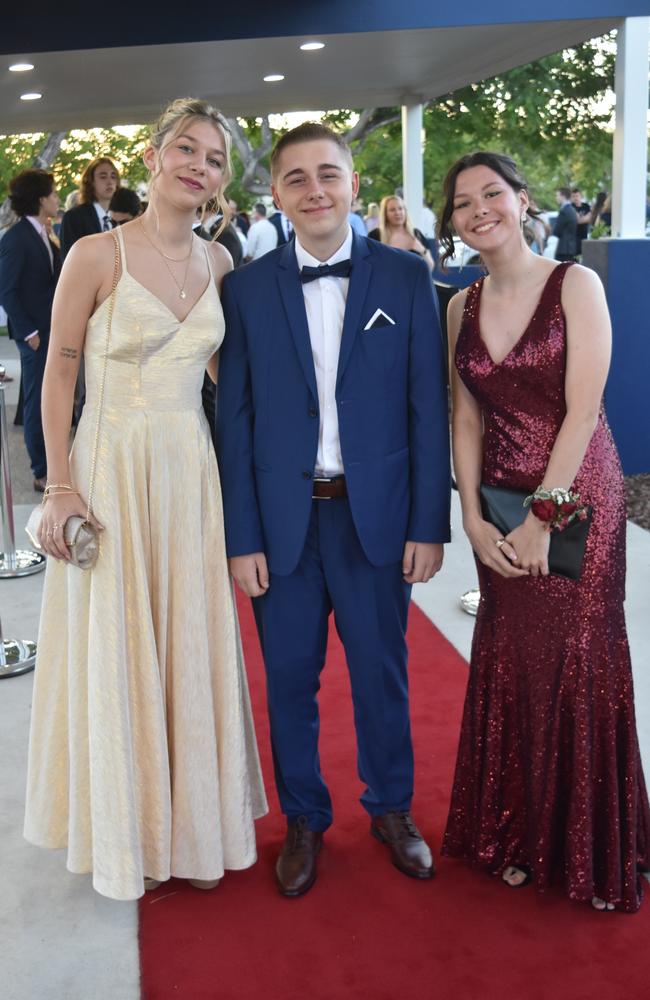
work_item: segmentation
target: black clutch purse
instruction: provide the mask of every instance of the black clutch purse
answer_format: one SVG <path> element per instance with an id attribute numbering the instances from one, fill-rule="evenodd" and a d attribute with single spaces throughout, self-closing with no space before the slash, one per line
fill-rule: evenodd
<path id="1" fill-rule="evenodd" d="M 549 550 L 549 570 L 551 574 L 563 576 L 573 580 L 580 580 L 583 558 L 592 515 L 592 507 L 586 506 L 587 517 L 581 520 L 577 518 L 560 531 L 552 531 Z M 483 517 L 506 535 L 523 522 L 529 511 L 522 505 L 528 494 L 522 491 L 480 484 L 480 498 Z"/>

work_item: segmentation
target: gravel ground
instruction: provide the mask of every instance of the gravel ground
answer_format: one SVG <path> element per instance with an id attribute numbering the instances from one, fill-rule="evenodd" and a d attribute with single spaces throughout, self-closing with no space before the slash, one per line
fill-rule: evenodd
<path id="1" fill-rule="evenodd" d="M 650 531 L 650 474 L 641 474 L 625 477 L 628 509 L 628 518 L 635 523 L 645 529 Z"/>

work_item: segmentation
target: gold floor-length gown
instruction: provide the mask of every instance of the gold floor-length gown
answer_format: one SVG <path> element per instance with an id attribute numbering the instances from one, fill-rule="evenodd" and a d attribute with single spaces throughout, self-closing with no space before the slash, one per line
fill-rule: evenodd
<path id="1" fill-rule="evenodd" d="M 231 584 L 227 570 L 218 469 L 200 396 L 205 367 L 224 337 L 223 313 L 213 279 L 183 322 L 129 273 L 120 229 L 122 270 L 116 293 L 98 449 L 94 510 L 104 527 L 98 564 L 89 572 L 48 559 L 38 645 L 30 739 L 25 835 L 35 845 L 66 849 L 69 871 L 92 874 L 95 890 L 116 900 L 141 897 L 144 877 L 216 879 L 227 869 L 244 869 L 256 860 L 254 821 L 266 808 Z M 87 490 L 105 351 L 108 301 L 89 320 L 85 345 L 87 400 L 73 447 L 71 475 L 83 494 Z"/>

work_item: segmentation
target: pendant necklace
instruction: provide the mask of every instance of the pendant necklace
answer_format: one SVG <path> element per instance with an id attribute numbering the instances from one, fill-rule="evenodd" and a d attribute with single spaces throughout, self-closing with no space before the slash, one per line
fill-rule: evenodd
<path id="1" fill-rule="evenodd" d="M 139 220 L 141 228 L 147 240 L 162 258 L 163 262 L 179 292 L 179 296 L 183 301 L 187 296 L 185 289 L 193 247 L 194 238 L 192 234 L 189 252 L 186 257 L 178 259 L 168 256 L 156 245 L 147 232 L 141 217 Z M 177 263 L 186 262 L 183 278 L 180 284 L 169 265 L 166 261 L 172 261 Z"/>

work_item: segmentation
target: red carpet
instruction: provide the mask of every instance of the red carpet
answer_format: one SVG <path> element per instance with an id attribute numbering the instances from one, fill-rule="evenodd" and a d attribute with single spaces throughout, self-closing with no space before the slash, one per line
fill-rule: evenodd
<path id="1" fill-rule="evenodd" d="M 367 816 L 357 801 L 362 788 L 356 776 L 354 739 L 348 679 L 338 638 L 331 636 L 329 660 L 323 675 L 321 758 L 334 801 L 335 819 L 320 857 L 318 883 L 306 897 L 289 901 L 279 896 L 273 882 L 273 865 L 284 830 L 273 785 L 265 707 L 263 671 L 250 608 L 239 602 L 253 703 L 271 811 L 258 825 L 259 863 L 246 872 L 227 873 L 219 889 L 206 894 L 174 879 L 140 903 L 140 941 L 144 1000 L 258 1000 L 526 1000 L 642 1000 L 650 991 L 650 897 L 637 915 L 600 914 L 566 900 L 558 891 L 541 896 L 528 889 L 517 892 L 459 862 L 441 858 L 435 881 L 420 883 L 403 876 L 389 864 L 386 849 L 369 836 Z M 412 607 L 409 634 L 411 654 L 411 696 L 416 762 L 415 819 L 437 854 L 445 821 L 466 676 L 466 663 L 416 607 Z"/>

